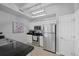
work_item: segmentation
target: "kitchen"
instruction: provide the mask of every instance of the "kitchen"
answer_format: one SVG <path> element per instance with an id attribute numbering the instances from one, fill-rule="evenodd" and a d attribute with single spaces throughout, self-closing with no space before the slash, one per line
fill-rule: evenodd
<path id="1" fill-rule="evenodd" d="M 26 45 L 30 46 L 31 47 L 27 49 L 32 53 L 29 55 L 34 56 L 48 56 L 46 55 L 51 56 L 79 56 L 79 52 L 78 54 L 79 49 L 77 48 L 79 48 L 78 43 L 79 45 L 79 39 L 78 41 L 79 36 L 78 31 L 79 33 L 78 28 L 79 22 L 78 18 L 79 19 L 78 15 L 79 17 L 79 3 L 10 3 L 12 4 L 6 3 L 1 3 L 0 6 L 0 30 L 1 34 L 0 35 L 4 35 L 6 40 L 7 39 L 8 39 L 10 44 L 13 44 L 12 46 L 14 47 L 19 45 L 18 42 L 20 42 Z M 2 45 L 0 45 L 0 46 L 4 45 L 2 46 L 6 45 L 1 43 Z M 11 43 L 10 43 L 10 39 L 13 42 Z M 44 50 L 45 52 L 46 53 L 42 54 L 43 52 Z M 4 41 L 2 37 L 1 39 L 3 41 Z M 15 43 L 16 40 L 16 45 L 14 45 Z M 35 53 L 35 52 L 39 52 L 40 53 Z M 26 53 L 27 54 L 30 52 Z M 40 51 L 41 49 L 42 51 Z"/>

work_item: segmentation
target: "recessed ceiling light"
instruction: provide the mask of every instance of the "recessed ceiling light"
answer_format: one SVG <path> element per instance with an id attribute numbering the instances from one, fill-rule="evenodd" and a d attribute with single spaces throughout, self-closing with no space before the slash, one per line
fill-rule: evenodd
<path id="1" fill-rule="evenodd" d="M 32 12 L 32 14 L 36 14 L 39 13 L 46 11 L 43 9 L 39 11 Z"/>
<path id="2" fill-rule="evenodd" d="M 37 17 L 44 16 L 48 14 L 40 14 L 42 15 L 33 16 L 34 18 Z"/>

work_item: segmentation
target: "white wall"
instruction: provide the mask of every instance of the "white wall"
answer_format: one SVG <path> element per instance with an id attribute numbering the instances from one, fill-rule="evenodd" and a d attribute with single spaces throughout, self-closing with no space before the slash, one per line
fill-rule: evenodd
<path id="1" fill-rule="evenodd" d="M 9 3 L 2 3 L 2 5 L 7 6 L 7 7 L 12 9 L 16 11 L 19 11 L 15 4 L 11 3 L 7 4 Z"/>
<path id="2" fill-rule="evenodd" d="M 26 34 L 28 30 L 28 26 L 27 26 L 29 22 L 27 19 L 25 19 L 18 17 L 12 15 L 4 12 L 0 11 L 0 31 L 2 31 L 6 37 L 12 39 L 23 42 L 23 43 L 27 43 L 27 35 Z M 25 26 L 24 28 L 24 30 L 25 28 L 24 33 L 13 33 L 12 30 L 12 21 L 18 21 L 23 22 Z"/>

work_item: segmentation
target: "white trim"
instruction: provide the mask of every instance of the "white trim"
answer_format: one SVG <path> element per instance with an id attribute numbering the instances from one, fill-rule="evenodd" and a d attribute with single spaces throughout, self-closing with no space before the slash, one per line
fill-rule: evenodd
<path id="1" fill-rule="evenodd" d="M 58 55 L 60 55 L 60 53 L 58 52 L 55 53 Z"/>
<path id="2" fill-rule="evenodd" d="M 58 52 L 56 52 L 57 55 L 64 56 L 64 55 Z"/>

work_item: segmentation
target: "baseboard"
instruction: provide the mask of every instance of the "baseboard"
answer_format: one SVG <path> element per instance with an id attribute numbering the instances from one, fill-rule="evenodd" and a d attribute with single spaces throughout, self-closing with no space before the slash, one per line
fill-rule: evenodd
<path id="1" fill-rule="evenodd" d="M 60 56 L 65 56 L 63 55 L 58 52 L 55 53 Z"/>
<path id="2" fill-rule="evenodd" d="M 58 53 L 57 51 L 56 54 L 60 55 L 59 51 Z"/>

